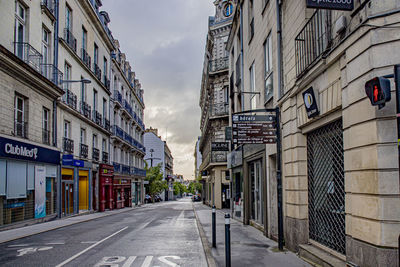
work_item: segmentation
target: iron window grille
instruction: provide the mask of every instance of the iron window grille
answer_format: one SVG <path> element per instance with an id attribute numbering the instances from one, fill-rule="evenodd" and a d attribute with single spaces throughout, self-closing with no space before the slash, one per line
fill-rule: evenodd
<path id="1" fill-rule="evenodd" d="M 76 53 L 77 49 L 77 41 L 76 39 L 69 28 L 64 28 L 64 40 L 71 49 Z"/>
<path id="2" fill-rule="evenodd" d="M 310 239 L 314 240 L 340 253 L 345 254 L 345 236 L 345 198 L 344 175 L 344 161 L 342 121 L 340 120 L 319 129 L 311 133 L 307 136 L 308 176 L 309 224 L 309 235 Z"/>
<path id="3" fill-rule="evenodd" d="M 330 47 L 332 42 L 332 36 L 331 32 L 332 28 L 332 18 L 331 11 L 327 10 L 319 9 L 313 15 L 295 39 L 296 63 L 296 71 L 297 77 L 301 76 L 309 69 L 311 65 L 319 59 Z"/>
<path id="4" fill-rule="evenodd" d="M 63 148 L 64 152 L 70 153 L 73 154 L 74 152 L 74 141 L 68 138 L 64 137 L 63 140 Z"/>
<path id="5" fill-rule="evenodd" d="M 89 157 L 88 156 L 88 145 L 82 144 L 81 142 L 80 147 L 80 157 L 85 158 Z"/>

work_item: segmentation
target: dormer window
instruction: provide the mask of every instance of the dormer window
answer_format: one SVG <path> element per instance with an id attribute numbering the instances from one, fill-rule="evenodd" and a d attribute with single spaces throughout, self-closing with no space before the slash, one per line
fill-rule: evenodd
<path id="1" fill-rule="evenodd" d="M 225 5 L 224 10 L 224 16 L 227 17 L 231 16 L 233 12 L 233 7 L 232 3 L 229 3 Z"/>

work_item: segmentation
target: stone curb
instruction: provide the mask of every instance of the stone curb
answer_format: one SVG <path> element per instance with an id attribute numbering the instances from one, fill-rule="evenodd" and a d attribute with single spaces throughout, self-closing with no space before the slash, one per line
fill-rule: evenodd
<path id="1" fill-rule="evenodd" d="M 208 267 L 215 267 L 217 266 L 215 260 L 213 256 L 212 257 L 211 247 L 208 241 L 202 225 L 197 215 L 196 210 L 193 203 L 192 204 L 193 211 L 194 213 L 196 218 L 196 222 L 199 232 L 203 247 L 207 261 L 208 265 Z"/>

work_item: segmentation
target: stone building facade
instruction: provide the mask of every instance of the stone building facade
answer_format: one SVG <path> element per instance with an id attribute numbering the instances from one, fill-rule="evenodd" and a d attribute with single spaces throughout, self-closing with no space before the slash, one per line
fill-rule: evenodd
<path id="1" fill-rule="evenodd" d="M 233 5 L 232 1 L 215 1 L 214 3 L 216 10 L 215 16 L 209 18 L 209 29 L 206 44 L 200 96 L 201 118 L 201 123 L 200 127 L 202 134 L 199 145 L 202 156 L 202 162 L 200 169 L 204 183 L 203 194 L 208 205 L 214 205 L 218 208 L 222 208 L 229 207 L 229 172 L 226 167 L 227 163 L 227 154 L 229 146 L 228 140 L 225 139 L 225 129 L 229 123 L 229 98 L 228 55 L 225 48 L 232 21 Z"/>
<path id="2" fill-rule="evenodd" d="M 365 93 L 365 83 L 374 77 L 393 74 L 393 65 L 400 63 L 395 49 L 399 47 L 398 22 L 400 1 L 354 1 L 354 10 L 343 11 L 307 8 L 306 1 L 283 1 L 278 5 L 273 1 L 238 1 L 228 46 L 230 57 L 231 93 L 233 93 L 233 112 L 256 108 L 279 106 L 281 114 L 284 233 L 286 247 L 319 264 L 328 261 L 332 264 L 352 264 L 358 266 L 397 266 L 398 237 L 400 232 L 400 216 L 399 167 L 398 163 L 395 88 L 392 78 L 392 100 L 382 109 L 372 106 Z M 267 236 L 274 238 L 277 232 L 276 225 L 275 165 L 276 159 L 274 147 L 266 144 L 265 148 L 241 147 L 243 162 L 236 171 L 243 174 L 244 195 L 252 193 L 246 157 L 266 149 L 259 154 L 262 173 L 263 203 L 265 215 L 262 229 Z M 252 198 L 244 196 L 244 223 L 251 223 Z M 310 99 L 314 100 L 320 111 L 316 114 L 306 113 L 306 106 L 310 105 Z M 259 93 L 261 94 L 234 94 L 240 90 Z M 272 47 L 271 52 L 266 48 L 270 34 Z M 271 100 L 268 93 L 273 91 Z M 315 99 L 309 95 L 314 92 Z M 267 80 L 272 76 L 272 83 Z M 237 76 L 243 84 L 238 83 Z"/>

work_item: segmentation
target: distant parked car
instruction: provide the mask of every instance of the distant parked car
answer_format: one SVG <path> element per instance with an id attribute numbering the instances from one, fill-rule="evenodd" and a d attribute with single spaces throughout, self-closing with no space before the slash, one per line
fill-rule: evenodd
<path id="1" fill-rule="evenodd" d="M 195 195 L 192 197 L 192 201 L 195 202 L 200 202 L 201 200 L 201 199 L 200 195 Z"/>

